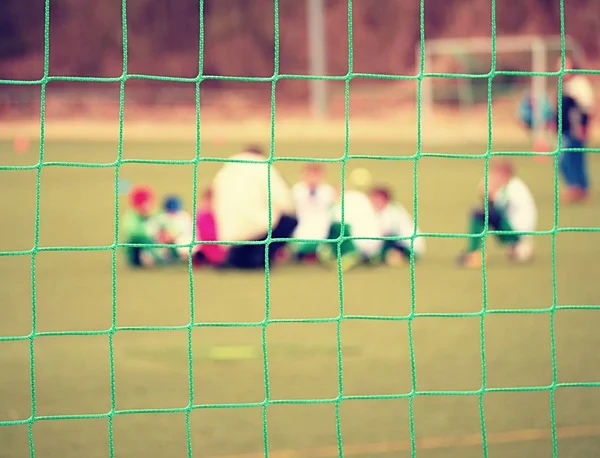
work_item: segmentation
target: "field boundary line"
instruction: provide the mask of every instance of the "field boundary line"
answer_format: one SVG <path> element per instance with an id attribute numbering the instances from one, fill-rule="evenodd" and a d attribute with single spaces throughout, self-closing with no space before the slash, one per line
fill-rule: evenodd
<path id="1" fill-rule="evenodd" d="M 482 445 L 482 434 L 466 434 L 468 435 L 444 436 L 436 436 L 420 438 L 416 440 L 417 449 L 426 450 L 469 447 Z M 368 455 L 372 456 L 380 454 L 408 451 L 412 450 L 410 439 L 395 441 L 388 441 L 376 443 L 354 444 L 344 446 L 344 456 Z M 550 429 L 537 428 L 533 429 L 525 429 L 494 433 L 487 433 L 487 444 L 504 444 L 528 442 L 553 438 Z M 339 454 L 337 446 L 308 448 L 303 450 L 274 450 L 268 454 L 270 458 L 336 458 Z M 586 425 L 562 427 L 556 428 L 557 439 L 578 438 L 600 436 L 600 424 Z M 218 455 L 212 458 L 264 458 L 264 452 L 251 452 L 238 454 Z"/>
<path id="2" fill-rule="evenodd" d="M 221 143 L 230 142 L 251 142 L 268 144 L 271 137 L 270 119 L 249 119 L 247 120 L 215 120 L 203 121 L 201 125 L 201 137 L 204 141 Z M 399 117 L 379 119 L 358 119 L 350 121 L 350 141 L 373 141 L 394 142 L 417 145 L 417 130 L 415 121 Z M 336 119 L 320 121 L 303 118 L 287 118 L 276 120 L 275 141 L 318 141 L 343 143 L 345 139 L 345 121 Z M 428 144 L 453 145 L 463 145 L 467 142 L 487 143 L 488 133 L 487 123 L 467 118 L 463 121 L 442 119 L 423 124 L 422 140 Z M 75 120 L 57 120 L 47 119 L 45 127 L 46 140 L 118 141 L 118 122 L 91 119 Z M 149 121 L 126 121 L 124 128 L 124 141 L 179 141 L 194 142 L 196 138 L 195 122 L 147 120 Z M 0 139 L 10 141 L 21 136 L 33 140 L 39 139 L 40 131 L 39 121 L 28 120 L 26 121 L 8 121 L 0 122 Z M 526 143 L 528 139 L 527 133 L 513 124 L 502 122 L 493 126 L 493 137 L 496 142 Z M 600 135 L 595 140 L 600 141 Z"/>

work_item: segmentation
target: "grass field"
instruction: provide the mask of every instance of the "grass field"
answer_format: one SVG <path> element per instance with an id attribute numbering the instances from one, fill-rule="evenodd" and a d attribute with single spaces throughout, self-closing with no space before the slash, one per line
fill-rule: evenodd
<path id="1" fill-rule="evenodd" d="M 600 381 L 600 310 L 571 307 L 549 312 L 550 306 L 600 306 L 599 270 L 600 234 L 593 232 L 559 232 L 555 237 L 556 270 L 552 264 L 552 236 L 536 236 L 537 257 L 531 266 L 511 266 L 491 238 L 484 289 L 481 272 L 458 270 L 452 260 L 466 240 L 452 236 L 466 231 L 466 213 L 477 201 L 474 189 L 484 170 L 484 160 L 425 157 L 418 162 L 418 221 L 424 233 L 450 235 L 428 237 L 428 253 L 415 268 L 412 290 L 410 269 L 364 268 L 345 274 L 341 284 L 336 272 L 317 267 L 283 267 L 273 270 L 266 284 L 264 273 L 193 272 L 194 321 L 189 359 L 187 329 L 191 314 L 189 276 L 186 267 L 144 272 L 127 270 L 119 253 L 116 274 L 116 326 L 124 328 L 113 335 L 114 393 L 111 389 L 108 333 L 36 337 L 35 341 L 35 416 L 97 414 L 95 419 L 37 420 L 32 427 L 36 458 L 102 458 L 110 456 L 108 415 L 114 394 L 113 441 L 115 457 L 188 457 L 185 408 L 190 403 L 190 366 L 193 374 L 193 408 L 188 420 L 194 457 L 257 458 L 263 456 L 263 402 L 266 398 L 261 321 L 275 320 L 266 326 L 269 402 L 266 413 L 270 457 L 338 457 L 338 433 L 342 437 L 344 457 L 410 457 L 411 411 L 419 458 L 467 458 L 483 456 L 480 406 L 484 414 L 488 457 L 553 457 L 551 421 L 555 422 L 559 458 L 591 457 L 600 449 L 600 389 L 581 385 Z M 72 247 L 64 251 L 43 251 L 35 257 L 36 333 L 109 330 L 113 308 L 112 251 L 76 251 L 76 247 L 112 245 L 115 226 L 115 169 L 47 166 L 41 171 L 39 247 Z M 0 422 L 26 420 L 32 415 L 29 340 L 8 341 L 5 336 L 28 336 L 32 329 L 32 256 L 0 256 Z M 0 252 L 32 249 L 35 232 L 36 170 L 0 171 L 0 205 L 4 220 L 0 230 Z M 192 205 L 193 166 L 125 164 L 120 167 L 120 178 L 154 185 L 160 193 L 178 192 Z M 554 223 L 554 168 L 525 157 L 515 161 L 539 203 L 540 230 L 551 231 Z M 117 159 L 116 143 L 49 142 L 43 160 L 108 164 Z M 410 210 L 413 200 L 413 161 L 353 160 L 347 166 L 367 166 L 381 182 L 389 184 Z M 193 159 L 194 144 L 125 143 L 123 159 Z M 600 196 L 598 192 L 587 206 L 559 208 L 559 228 L 600 228 Z M 0 458 L 19 458 L 30 455 L 27 423 L 0 427 Z M 278 157 L 340 157 L 343 144 L 276 144 Z M 7 141 L 0 144 L 0 166 L 37 164 L 37 146 L 18 156 Z M 352 153 L 384 156 L 414 153 L 398 145 L 352 143 Z M 204 156 L 220 156 L 237 151 L 239 144 L 203 145 Z M 207 183 L 219 164 L 202 162 L 198 168 L 198 193 Z M 281 162 L 280 168 L 290 180 L 298 179 L 300 162 Z M 436 151 L 442 153 L 484 153 L 485 144 Z M 328 164 L 330 181 L 339 180 L 341 165 Z M 520 151 L 528 145 L 494 145 L 497 151 Z M 590 157 L 593 176 L 600 177 L 600 157 Z M 340 431 L 336 431 L 336 398 L 345 397 L 339 405 Z M 210 408 L 215 404 L 246 404 L 240 408 Z M 482 368 L 481 329 L 484 329 L 485 372 Z M 481 407 L 479 392 L 485 377 L 486 392 Z M 171 330 L 134 330 L 153 326 L 175 328 Z M 176 409 L 174 413 L 158 413 L 142 409 Z M 322 322 L 285 322 L 296 319 L 318 319 Z M 342 291 L 344 319 L 339 322 Z M 558 372 L 553 373 L 553 348 Z M 417 317 L 407 320 L 413 306 Z M 267 314 L 265 288 L 269 288 Z"/>

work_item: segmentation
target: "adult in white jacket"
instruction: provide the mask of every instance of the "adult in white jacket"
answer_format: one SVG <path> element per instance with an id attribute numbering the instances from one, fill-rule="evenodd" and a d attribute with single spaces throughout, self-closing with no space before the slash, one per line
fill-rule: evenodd
<path id="1" fill-rule="evenodd" d="M 212 184 L 213 201 L 218 237 L 220 241 L 234 242 L 229 249 L 226 266 L 237 268 L 265 268 L 265 248 L 263 244 L 234 243 L 237 242 L 253 242 L 267 240 L 269 227 L 269 206 L 271 213 L 271 237 L 275 239 L 285 239 L 291 237 L 297 224 L 294 208 L 294 204 L 290 188 L 274 165 L 270 165 L 270 181 L 269 177 L 269 164 L 256 161 L 265 161 L 266 157 L 258 148 L 250 147 L 241 152 L 232 156 L 217 173 Z M 275 259 L 276 253 L 288 243 L 284 240 L 270 243 L 268 252 L 270 263 Z"/>

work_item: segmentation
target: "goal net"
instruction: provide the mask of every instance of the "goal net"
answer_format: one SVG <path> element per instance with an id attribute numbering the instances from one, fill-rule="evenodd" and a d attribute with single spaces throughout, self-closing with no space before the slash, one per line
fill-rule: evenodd
<path id="1" fill-rule="evenodd" d="M 81 434 L 74 429 L 64 434 L 74 456 L 121 457 L 121 456 L 199 456 L 195 449 L 207 454 L 202 456 L 234 456 L 238 458 L 283 457 L 283 456 L 417 456 L 417 446 L 422 450 L 456 446 L 477 446 L 479 456 L 488 457 L 490 444 L 549 439 L 554 457 L 558 457 L 558 437 L 600 436 L 600 427 L 597 424 L 586 429 L 562 429 L 555 417 L 555 390 L 569 386 L 600 388 L 599 382 L 578 381 L 578 373 L 562 369 L 574 379 L 558 378 L 554 323 L 557 310 L 598 309 L 597 305 L 557 305 L 555 237 L 560 232 L 599 232 L 592 224 L 584 229 L 580 227 L 558 227 L 558 179 L 554 172 L 551 188 L 546 189 L 546 214 L 551 221 L 544 231 L 522 232 L 521 235 L 542 235 L 551 240 L 546 251 L 544 277 L 528 276 L 525 269 L 511 275 L 505 283 L 512 285 L 516 278 L 537 279 L 528 283 L 527 289 L 537 288 L 548 291 L 544 305 L 537 308 L 503 298 L 503 309 L 488 306 L 488 281 L 484 259 L 486 257 L 486 237 L 514 231 L 493 231 L 489 223 L 489 204 L 486 198 L 483 205 L 485 222 L 482 231 L 462 232 L 444 232 L 442 215 L 434 214 L 433 232 L 416 233 L 423 214 L 436 213 L 429 208 L 418 216 L 421 208 L 427 206 L 428 187 L 439 194 L 429 194 L 430 203 L 437 199 L 441 209 L 447 202 L 453 207 L 455 196 L 471 191 L 464 178 L 467 161 L 456 161 L 472 157 L 485 160 L 485 168 L 471 171 L 485 176 L 484 194 L 488 191 L 489 158 L 496 154 L 488 147 L 484 154 L 444 154 L 444 159 L 449 159 L 439 174 L 430 176 L 429 185 L 422 185 L 428 181 L 418 178 L 418 168 L 440 154 L 422 151 L 421 125 L 433 128 L 431 120 L 424 117 L 442 103 L 455 103 L 463 111 L 479 106 L 491 106 L 490 84 L 493 84 L 494 97 L 517 95 L 528 88 L 537 98 L 550 91 L 549 78 L 557 78 L 566 73 L 555 68 L 556 59 L 565 52 L 565 37 L 499 37 L 494 39 L 429 40 L 418 45 L 417 53 L 420 64 L 416 75 L 395 75 L 391 79 L 418 80 L 418 136 L 416 154 L 408 156 L 397 153 L 397 144 L 381 151 L 389 155 L 360 155 L 350 153 L 350 134 L 356 124 L 350 122 L 350 81 L 359 75 L 353 67 L 352 1 L 348 0 L 348 74 L 338 77 L 311 76 L 280 73 L 279 27 L 279 1 L 274 0 L 274 76 L 261 78 L 204 74 L 203 0 L 200 0 L 199 75 L 191 78 L 157 76 L 156 74 L 137 74 L 128 68 L 128 35 L 127 5 L 135 2 L 122 0 L 123 74 L 118 77 L 61 76 L 50 65 L 50 4 L 55 1 L 45 0 L 44 75 L 39 80 L 0 80 L 0 85 L 40 87 L 39 147 L 34 154 L 34 162 L 25 163 L 15 159 L 13 164 L 0 164 L 0 189 L 11 198 L 7 202 L 14 204 L 23 200 L 20 190 L 32 190 L 33 217 L 29 223 L 33 228 L 30 244 L 21 250 L 9 245 L 9 249 L 0 249 L 0 258 L 27 257 L 25 281 L 26 302 L 20 302 L 13 309 L 27 311 L 25 330 L 6 327 L 5 332 L 0 332 L 0 344 L 24 343 L 24 354 L 11 360 L 2 360 L 10 352 L 3 348 L 0 354 L 0 371 L 10 383 L 4 391 L 0 378 L 0 456 L 66 457 L 69 452 L 66 445 L 56 454 L 44 453 L 43 438 L 48 444 L 62 444 L 56 429 L 47 429 L 44 435 L 40 425 L 50 423 L 53 426 L 60 423 L 77 422 L 78 424 L 100 420 L 101 435 L 89 433 L 81 435 L 86 441 L 84 450 L 71 440 Z M 347 306 L 344 291 L 345 274 L 340 263 L 343 242 L 362 239 L 345 232 L 345 215 L 342 210 L 340 235 L 324 240 L 287 239 L 289 242 L 335 243 L 337 250 L 334 275 L 338 282 L 333 291 L 334 314 L 320 317 L 315 313 L 306 318 L 290 318 L 285 314 L 280 318 L 271 312 L 271 276 L 268 262 L 265 263 L 265 278 L 260 278 L 260 318 L 226 316 L 210 322 L 201 312 L 234 304 L 243 311 L 251 300 L 245 281 L 239 283 L 226 273 L 229 282 L 222 288 L 213 290 L 214 298 L 232 291 L 240 296 L 228 296 L 229 299 L 212 300 L 207 293 L 218 274 L 198 282 L 203 290 L 196 289 L 191 259 L 183 267 L 184 288 L 173 287 L 163 297 L 151 297 L 153 309 L 137 297 L 148 288 L 159 282 L 160 274 L 151 275 L 145 283 L 131 283 L 139 286 L 131 289 L 129 295 L 120 293 L 117 300 L 117 286 L 126 282 L 127 273 L 117 273 L 117 253 L 124 248 L 143 248 L 145 245 L 159 248 L 173 248 L 168 244 L 152 244 L 127 243 L 120 238 L 120 209 L 126 206 L 126 199 L 120 192 L 121 180 L 125 177 L 128 165 L 160 166 L 163 169 L 152 176 L 156 181 L 165 180 L 169 189 L 177 186 L 179 179 L 188 181 L 192 192 L 192 219 L 196 220 L 199 193 L 199 170 L 212 164 L 232 162 L 217 155 L 206 154 L 201 142 L 200 86 L 207 81 L 241 81 L 256 84 L 258 81 L 271 85 L 268 158 L 249 162 L 266 164 L 269 170 L 283 162 L 292 167 L 303 162 L 327 162 L 339 167 L 336 183 L 340 184 L 340 194 L 344 196 L 346 166 L 352 167 L 359 160 L 368 159 L 382 174 L 389 173 L 393 162 L 409 164 L 405 189 L 412 193 L 411 212 L 415 215 L 411 236 L 362 237 L 363 240 L 406 241 L 414 253 L 415 243 L 421 236 L 432 239 L 481 239 L 480 290 L 473 295 L 477 297 L 474 311 L 459 308 L 426 310 L 421 306 L 426 290 L 438 290 L 441 296 L 451 296 L 441 279 L 449 286 L 456 277 L 440 273 L 440 265 L 448 261 L 444 252 L 430 264 L 429 277 L 415 274 L 415 255 L 409 255 L 405 276 L 409 280 L 404 299 L 389 303 L 392 307 L 385 313 L 372 310 L 385 294 L 377 289 L 376 278 L 382 274 L 373 270 L 366 277 L 355 277 L 346 284 L 360 285 L 355 291 L 369 291 L 372 295 L 360 300 L 369 308 L 367 312 L 353 311 Z M 120 91 L 116 145 L 111 162 L 101 161 L 101 157 L 88 150 L 89 142 L 73 147 L 73 155 L 65 157 L 77 160 L 49 160 L 46 128 L 47 128 L 46 97 L 48 84 L 53 82 L 117 84 Z M 165 159 L 145 143 L 138 145 L 142 159 L 124 155 L 126 83 L 131 80 L 169 81 L 189 85 L 196 91 L 193 103 L 195 105 L 194 134 L 195 134 L 194 155 L 186 159 Z M 303 142 L 288 149 L 277 146 L 277 157 L 275 155 L 276 132 L 276 83 L 282 79 L 336 79 L 344 83 L 344 133 L 342 135 L 343 155 L 339 157 L 297 157 L 295 152 L 305 149 Z M 514 340 L 512 346 L 490 346 L 489 319 L 495 316 L 508 316 L 517 322 L 520 316 L 549 315 L 549 326 L 546 326 L 547 340 L 551 345 L 546 345 L 544 339 L 538 346 L 547 352 L 532 371 L 545 365 L 553 369 L 543 382 L 515 377 L 520 366 L 495 366 L 514 377 L 508 382 L 488 381 L 488 362 L 493 360 L 487 355 L 495 348 L 503 351 L 498 359 L 503 362 L 512 358 L 512 354 L 525 351 L 531 340 Z M 56 263 L 54 270 L 40 268 L 40 253 L 105 252 L 110 260 L 109 268 L 103 268 L 110 273 L 105 288 L 110 291 L 105 301 L 104 308 L 110 312 L 103 327 L 67 329 L 57 320 L 65 318 L 74 310 L 93 311 L 94 290 L 88 294 L 89 298 L 78 298 L 73 286 L 78 280 L 62 273 L 67 263 Z M 372 379 L 378 382 L 354 393 L 351 391 L 352 363 L 346 363 L 347 350 L 343 350 L 342 335 L 346 341 L 351 331 L 342 331 L 344 325 L 351 323 L 400 323 L 405 330 L 404 342 L 398 336 L 397 327 L 389 340 L 383 339 L 377 330 L 372 341 L 381 341 L 371 352 L 383 349 L 381 355 L 402 347 L 402 376 L 406 375 L 406 385 L 400 386 L 390 371 L 386 358 L 381 365 L 371 365 L 367 359 L 375 353 L 365 352 L 365 359 L 355 367 L 369 384 Z M 548 429 L 490 433 L 488 406 L 484 414 L 484 396 L 507 393 L 539 393 L 545 396 L 543 405 L 549 410 Z M 286 352 L 278 361 L 270 342 L 276 338 L 266 338 L 275 325 L 301 325 L 332 324 L 333 358 L 327 363 L 319 361 L 314 366 L 299 366 L 288 346 Z M 54 218 L 56 230 L 62 233 L 70 221 L 64 217 L 67 202 L 70 206 L 72 201 L 104 202 L 110 211 L 108 225 L 92 229 L 105 233 L 113 231 L 105 244 L 75 245 L 75 241 L 49 243 L 40 238 L 40 227 L 49 227 L 52 223 L 46 221 Z M 267 420 L 267 411 L 277 406 L 331 406 L 331 420 L 324 416 L 323 423 L 319 423 L 321 416 L 311 417 L 309 422 L 332 427 L 330 433 L 316 432 L 310 436 L 295 426 L 279 437 L 276 429 L 279 421 Z M 456 407 L 456 415 L 449 417 L 447 424 L 453 426 L 469 415 L 477 431 L 475 434 L 443 438 L 420 439 L 445 423 L 440 419 L 444 414 L 440 413 L 450 403 L 417 405 L 422 399 L 443 398 L 452 402 L 452 407 L 460 404 L 453 404 L 455 399 L 475 400 L 470 413 Z M 372 425 L 367 417 L 372 408 L 368 403 L 378 401 L 387 403 L 381 419 L 390 431 L 400 422 L 390 416 L 398 408 L 393 402 L 407 402 L 404 409 L 407 421 L 402 426 L 405 439 L 401 441 L 370 443 L 372 440 L 379 440 L 382 429 Z M 206 334 L 212 329 L 229 329 L 241 333 L 243 330 L 256 330 L 255 344 L 248 353 L 245 348 L 209 347 L 198 336 L 198 330 Z M 282 364 L 281 387 L 290 383 L 320 386 L 320 373 L 332 368 L 334 389 L 329 394 L 310 392 L 295 397 L 271 391 L 271 380 L 274 378 L 276 364 Z M 53 306 L 49 300 L 39 300 L 44 294 L 40 293 L 40 277 L 49 276 L 57 282 L 62 278 L 70 284 L 56 306 L 56 328 L 38 325 L 38 316 Z M 77 353 L 81 359 L 74 359 L 69 374 L 60 372 L 72 353 L 67 353 L 69 347 L 56 347 L 65 353 L 57 351 L 51 361 L 42 346 L 50 338 L 62 339 L 73 337 L 82 341 L 88 337 L 102 337 L 102 346 L 81 347 Z M 148 403 L 152 396 L 136 398 L 147 386 L 140 384 L 144 376 L 135 371 L 139 368 L 151 367 L 149 374 L 155 376 L 162 389 L 170 372 L 177 372 L 181 384 L 158 392 L 168 400 L 160 408 Z M 306 309 L 313 305 L 310 301 L 292 302 L 299 299 L 294 296 L 305 290 L 313 290 L 320 294 L 324 292 L 316 281 L 323 277 L 321 273 L 299 282 L 295 275 L 287 275 L 296 288 L 281 288 L 283 299 L 299 309 Z M 249 355 L 258 361 L 256 370 L 245 370 L 246 366 L 241 366 L 240 372 L 225 372 L 218 378 L 208 357 L 202 363 L 208 365 L 198 369 L 200 351 L 212 351 L 212 360 L 241 360 Z M 180 333 L 181 339 L 173 346 L 184 351 L 173 354 L 170 339 L 164 349 L 163 341 L 153 342 L 156 338 L 139 341 L 136 347 L 120 347 L 124 349 L 119 355 L 118 338 L 128 333 L 158 332 L 159 334 Z M 277 451 L 273 444 L 278 438 L 286 439 L 285 445 L 294 445 L 298 437 L 306 436 L 311 446 L 329 439 L 329 448 L 314 448 L 307 451 Z M 43 192 L 41 182 L 55 183 L 51 186 L 69 189 L 78 198 L 67 201 L 62 193 L 54 195 L 61 198 L 56 200 L 56 211 L 41 212 L 41 202 L 48 202 L 53 187 L 45 187 Z M 104 378 L 87 390 L 59 391 L 60 396 L 47 395 L 44 390 L 67 386 L 68 379 L 83 384 L 101 370 Z M 108 186 L 104 188 L 89 178 L 69 185 L 69 169 L 82 174 L 88 170 L 105 169 L 111 173 L 100 181 Z M 180 429 L 171 436 L 164 434 L 162 448 L 151 442 L 174 423 L 170 420 L 156 424 L 156 430 L 147 425 L 161 415 L 178 415 Z M 194 418 L 195 413 L 256 411 L 258 414 L 255 419 L 232 421 L 228 416 L 226 422 L 220 419 L 226 417 Z M 150 324 L 135 321 L 135 326 L 123 320 L 123 312 L 129 303 L 139 304 L 130 310 L 131 315 L 141 314 L 147 308 L 153 313 L 164 313 L 162 316 L 154 317 Z M 442 318 L 446 320 L 436 332 L 421 332 L 423 350 L 415 350 L 418 330 L 414 322 Z M 356 420 L 355 429 L 346 429 L 342 435 L 343 406 L 354 403 L 365 405 L 353 415 L 346 414 L 348 422 Z M 178 325 L 171 321 L 177 302 L 172 296 L 176 290 L 184 291 L 183 320 Z M 258 397 L 248 398 L 246 392 L 235 392 L 232 388 L 248 384 L 253 373 L 259 381 Z M 106 394 L 104 406 L 92 410 L 86 402 L 75 405 L 77 394 L 93 400 L 95 392 Z M 247 448 L 242 455 L 214 455 L 214 448 L 237 441 L 240 448 Z M 25 387 L 21 410 L 14 413 L 7 407 L 15 387 Z M 584 351 L 592 351 L 598 346 L 582 338 L 585 344 L 575 348 L 582 365 L 596 366 L 585 362 L 591 360 Z M 264 244 L 268 255 L 269 244 L 280 242 L 271 228 L 264 240 L 231 244 Z M 117 384 L 116 360 L 129 356 L 121 366 L 124 370 L 131 365 L 135 369 L 128 377 L 122 376 Z M 5 172 L 31 172 L 31 181 L 20 179 L 11 181 L 11 187 L 1 188 L 9 183 Z M 453 332 L 446 339 L 437 334 L 455 323 L 475 323 L 468 328 L 455 328 L 462 332 Z M 452 373 L 470 373 L 475 378 L 453 385 L 447 381 Z M 577 262 L 585 265 L 584 252 L 590 251 L 590 246 L 581 246 L 562 260 L 581 256 Z M 7 439 L 17 428 L 23 429 L 22 441 L 16 447 Z M 207 386 L 213 386 L 216 394 L 234 391 L 234 396 L 222 397 L 204 397 Z M 515 325 L 515 333 L 521 332 L 528 339 L 540 329 Z M 49 382 L 44 386 L 39 374 L 43 374 L 43 361 L 46 361 L 47 374 L 60 373 L 60 378 L 48 377 Z M 152 443 L 151 453 L 130 452 L 141 443 Z M 169 175 L 168 169 L 184 169 L 170 166 L 187 166 L 188 175 Z M 19 222 L 21 208 L 13 207 L 4 212 Z M 9 296 L 0 294 L 0 308 L 16 303 Z M 396 274 L 388 277 L 394 295 L 400 282 Z M 12 272 L 5 268 L 6 277 L 0 288 L 10 288 Z M 390 390 L 385 392 L 379 389 L 379 381 L 386 379 L 392 383 Z M 13 367 L 25 368 L 23 379 L 13 378 Z M 369 443 L 366 445 L 352 444 L 352 440 L 362 435 Z M 580 52 L 572 40 L 567 39 L 567 51 Z M 192 248 L 200 242 L 191 242 L 178 247 L 187 249 L 191 258 Z M 139 403 L 123 404 L 121 399 L 129 394 Z M 355 332 L 361 346 L 367 339 L 359 328 Z M 593 319 L 586 338 L 598 334 Z M 92 264 L 86 257 L 84 268 L 70 267 L 78 274 Z M 432 388 L 424 382 L 428 373 L 431 380 L 441 383 Z M 587 330 L 578 328 L 578 322 L 566 322 L 580 334 Z M 0 331 L 11 314 L 0 315 Z M 302 131 L 297 137 L 304 142 L 312 133 Z M 266 193 L 271 204 L 271 174 L 268 174 L 268 192 Z M 305 340 L 317 341 L 312 327 Z M 416 296 L 416 278 L 425 285 Z M 363 74 L 362 78 L 383 79 L 382 75 Z M 308 368 L 310 378 L 301 378 L 303 372 L 298 367 Z M 478 273 L 470 278 L 468 285 L 478 283 Z M 401 180 L 393 173 L 388 176 L 396 185 Z M 100 437 L 104 441 L 95 449 L 93 440 Z M 513 332 L 510 327 L 504 328 L 503 339 Z M 598 294 L 592 291 L 587 300 L 598 300 Z M 452 365 L 470 359 L 474 365 Z M 227 241 L 202 241 L 207 244 L 225 244 Z M 168 397 L 171 391 L 179 393 L 175 401 Z M 144 354 L 157 353 L 158 358 L 144 358 Z M 102 266 L 91 269 L 93 276 L 102 270 Z M 434 167 L 424 166 L 425 174 L 433 172 Z M 177 454 L 169 446 L 182 445 Z M 169 154 L 180 147 L 169 144 Z M 420 417 L 414 414 L 420 407 L 425 414 Z M 425 0 L 419 0 L 422 13 L 425 10 Z M 445 183 L 441 180 L 453 174 L 453 180 Z M 431 420 L 432 428 L 423 428 L 422 425 Z M 272 206 L 269 210 L 269 226 L 272 222 Z M 449 456 L 444 449 L 436 456 Z M 16 227 L 23 233 L 26 223 Z M 176 364 L 176 371 L 169 365 L 173 359 Z M 48 169 L 58 172 L 53 179 Z M 404 313 L 398 305 L 401 302 L 406 306 Z M 124 419 L 134 418 L 128 427 Z M 492 127 L 490 123 L 488 137 L 491 141 Z M 312 357 L 316 347 L 307 350 Z M 503 412 L 512 409 L 500 406 Z M 454 231 L 452 224 L 445 230 Z M 226 336 L 214 340 L 226 341 Z M 89 192 L 83 199 L 84 188 Z M 344 207 L 345 198 L 342 197 L 341 206 Z M 325 305 L 325 298 L 317 306 Z M 174 274 L 167 275 L 170 282 Z M 462 175 L 457 180 L 455 172 Z M 419 457 L 427 456 L 418 451 Z M 550 287 L 548 279 L 552 271 Z M 195 385 L 200 379 L 203 385 Z M 578 405 L 569 410 L 575 412 Z"/>

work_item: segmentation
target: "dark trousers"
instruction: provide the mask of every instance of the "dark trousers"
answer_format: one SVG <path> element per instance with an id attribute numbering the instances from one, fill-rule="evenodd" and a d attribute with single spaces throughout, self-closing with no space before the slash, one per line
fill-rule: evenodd
<path id="1" fill-rule="evenodd" d="M 519 241 L 519 235 L 512 233 L 513 229 L 505 215 L 496 209 L 490 201 L 488 208 L 488 227 L 495 231 L 502 231 L 507 233 L 496 234 L 498 239 L 501 243 L 515 243 Z M 482 233 L 485 227 L 485 213 L 483 209 L 477 209 L 473 211 L 470 223 L 470 234 L 477 234 Z M 468 246 L 468 251 L 474 251 L 481 248 L 481 237 L 473 237 L 469 239 Z"/>
<path id="2" fill-rule="evenodd" d="M 575 186 L 581 188 L 579 189 L 587 190 L 589 186 L 586 158 L 586 153 L 581 151 L 563 151 L 560 156 L 559 161 L 560 172 L 567 186 Z M 574 148 L 584 148 L 584 143 L 578 139 L 572 138 L 568 136 L 563 136 L 563 145 L 565 149 Z"/>
<path id="3" fill-rule="evenodd" d="M 341 236 L 343 227 L 344 233 L 344 237 L 351 237 L 352 235 L 350 226 L 347 224 L 342 225 L 340 222 L 335 222 L 331 224 L 327 238 L 330 239 L 337 239 Z M 342 256 L 351 253 L 356 253 L 357 249 L 353 239 L 345 239 L 341 242 L 340 251 Z M 329 243 L 329 246 L 332 252 L 334 257 L 336 257 L 338 252 L 336 243 Z"/>
<path id="4" fill-rule="evenodd" d="M 157 248 L 133 247 L 127 247 L 125 250 L 127 258 L 128 264 L 133 267 L 143 267 L 141 255 L 144 250 L 149 252 L 153 257 L 155 262 L 161 261 L 159 254 L 159 250 Z M 125 243 L 148 245 L 156 243 L 153 239 L 143 236 L 139 236 L 135 237 L 130 237 Z"/>
<path id="5" fill-rule="evenodd" d="M 235 245 L 230 248 L 225 266 L 228 267 L 242 269 L 257 269 L 264 268 L 266 263 L 265 255 L 266 255 L 265 245 L 264 244 L 245 244 Z M 276 226 L 272 229 L 272 238 L 281 239 L 287 239 L 291 237 L 297 225 L 297 220 L 294 216 L 288 215 L 283 215 Z M 286 245 L 287 241 L 279 241 L 270 243 L 268 250 L 268 255 L 269 263 L 272 263 L 278 251 Z M 266 232 L 263 236 L 254 241 L 264 241 L 267 237 Z"/>
<path id="6" fill-rule="evenodd" d="M 410 259 L 411 251 L 409 247 L 399 241 L 393 240 L 385 240 L 383 245 L 382 252 L 382 257 L 384 261 L 388 252 L 392 251 L 396 251 L 402 254 L 405 259 Z"/>

